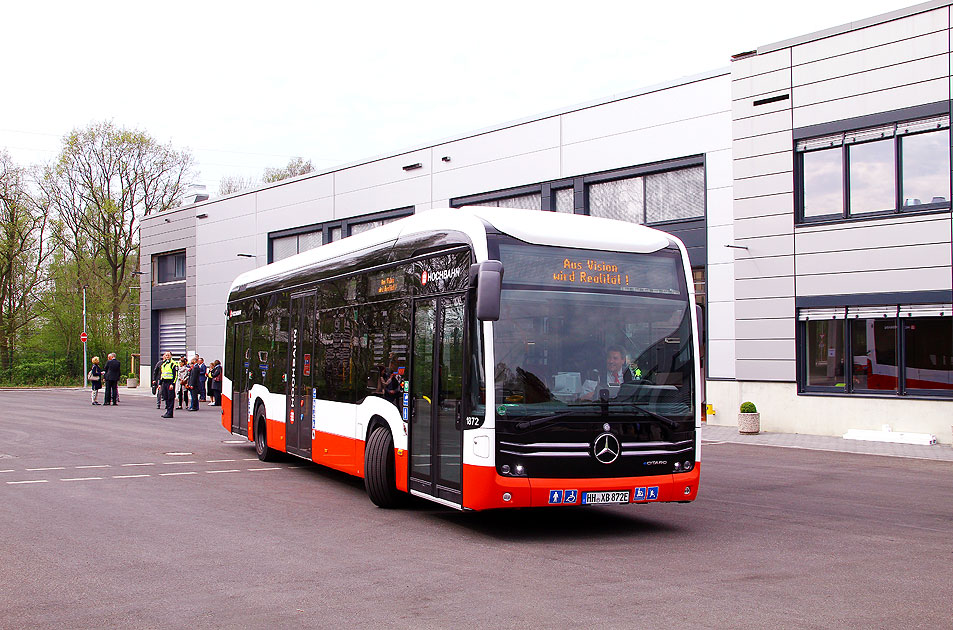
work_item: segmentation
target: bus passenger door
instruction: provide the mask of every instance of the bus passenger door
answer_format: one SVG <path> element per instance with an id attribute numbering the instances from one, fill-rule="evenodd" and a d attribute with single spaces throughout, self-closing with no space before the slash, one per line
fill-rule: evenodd
<path id="1" fill-rule="evenodd" d="M 463 389 L 465 301 L 463 295 L 416 300 L 414 316 L 414 334 L 410 390 L 412 401 L 410 429 L 410 488 L 457 505 L 462 504 L 462 437 L 461 406 Z"/>
<path id="2" fill-rule="evenodd" d="M 286 428 L 286 446 L 288 452 L 310 459 L 311 455 L 312 405 L 312 386 L 311 367 L 314 309 L 314 294 L 292 296 L 290 306 L 289 359 L 290 365 L 288 371 L 290 380 L 287 405 L 288 413 Z"/>
<path id="3" fill-rule="evenodd" d="M 250 322 L 241 322 L 235 325 L 235 332 L 231 351 L 233 371 L 231 376 L 232 382 L 232 433 L 248 436 L 248 397 L 250 361 L 250 338 L 251 326 Z"/>

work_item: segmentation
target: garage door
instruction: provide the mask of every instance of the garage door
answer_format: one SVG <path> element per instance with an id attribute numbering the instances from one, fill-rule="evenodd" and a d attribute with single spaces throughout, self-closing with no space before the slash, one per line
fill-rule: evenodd
<path id="1" fill-rule="evenodd" d="M 167 351 L 171 352 L 173 356 L 177 358 L 186 354 L 187 345 L 186 328 L 186 309 L 167 309 L 159 311 L 159 349 L 160 355 Z"/>

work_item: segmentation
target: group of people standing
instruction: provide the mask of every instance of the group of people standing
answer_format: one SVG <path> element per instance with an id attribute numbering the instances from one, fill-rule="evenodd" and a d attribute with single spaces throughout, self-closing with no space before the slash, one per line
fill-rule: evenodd
<path id="1" fill-rule="evenodd" d="M 183 356 L 177 362 L 173 360 L 170 352 L 166 352 L 161 360 L 155 365 L 153 373 L 153 384 L 156 394 L 156 405 L 158 409 L 164 399 L 166 412 L 161 418 L 172 418 L 176 399 L 180 410 L 185 404 L 187 411 L 198 411 L 200 402 L 208 401 L 209 406 L 221 406 L 222 378 L 222 365 L 217 359 L 207 366 L 202 357 L 195 357 L 190 360 Z"/>
<path id="2" fill-rule="evenodd" d="M 121 366 L 114 353 L 108 353 L 107 360 L 104 366 L 100 366 L 100 359 L 97 355 L 91 358 L 92 366 L 87 375 L 87 379 L 91 385 L 91 405 L 100 405 L 97 399 L 100 389 L 105 389 L 103 405 L 118 405 L 118 383 L 120 379 Z"/>

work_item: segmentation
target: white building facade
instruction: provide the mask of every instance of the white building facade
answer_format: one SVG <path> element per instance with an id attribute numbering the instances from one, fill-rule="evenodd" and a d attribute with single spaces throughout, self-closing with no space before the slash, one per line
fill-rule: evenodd
<path id="1" fill-rule="evenodd" d="M 707 313 L 705 362 L 710 423 L 734 424 L 741 400 L 757 403 L 765 430 L 837 435 L 853 427 L 929 432 L 949 443 L 953 403 L 953 343 L 950 184 L 950 2 L 932 2 L 738 55 L 729 68 L 550 113 L 148 217 L 142 223 L 142 354 L 144 371 L 166 349 L 222 359 L 227 288 L 239 273 L 415 212 L 470 204 L 531 208 L 545 212 L 575 212 L 647 224 L 679 236 L 689 249 L 698 299 Z"/>

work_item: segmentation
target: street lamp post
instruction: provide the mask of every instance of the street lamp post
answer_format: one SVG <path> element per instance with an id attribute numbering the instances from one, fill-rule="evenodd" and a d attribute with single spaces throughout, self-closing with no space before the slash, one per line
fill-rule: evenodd
<path id="1" fill-rule="evenodd" d="M 88 373 L 87 366 L 87 342 L 86 333 L 87 329 L 86 312 L 86 290 L 89 285 L 83 285 L 83 337 L 84 335 L 83 344 L 84 360 L 83 377 L 83 389 L 85 389 L 87 383 L 86 374 Z"/>

